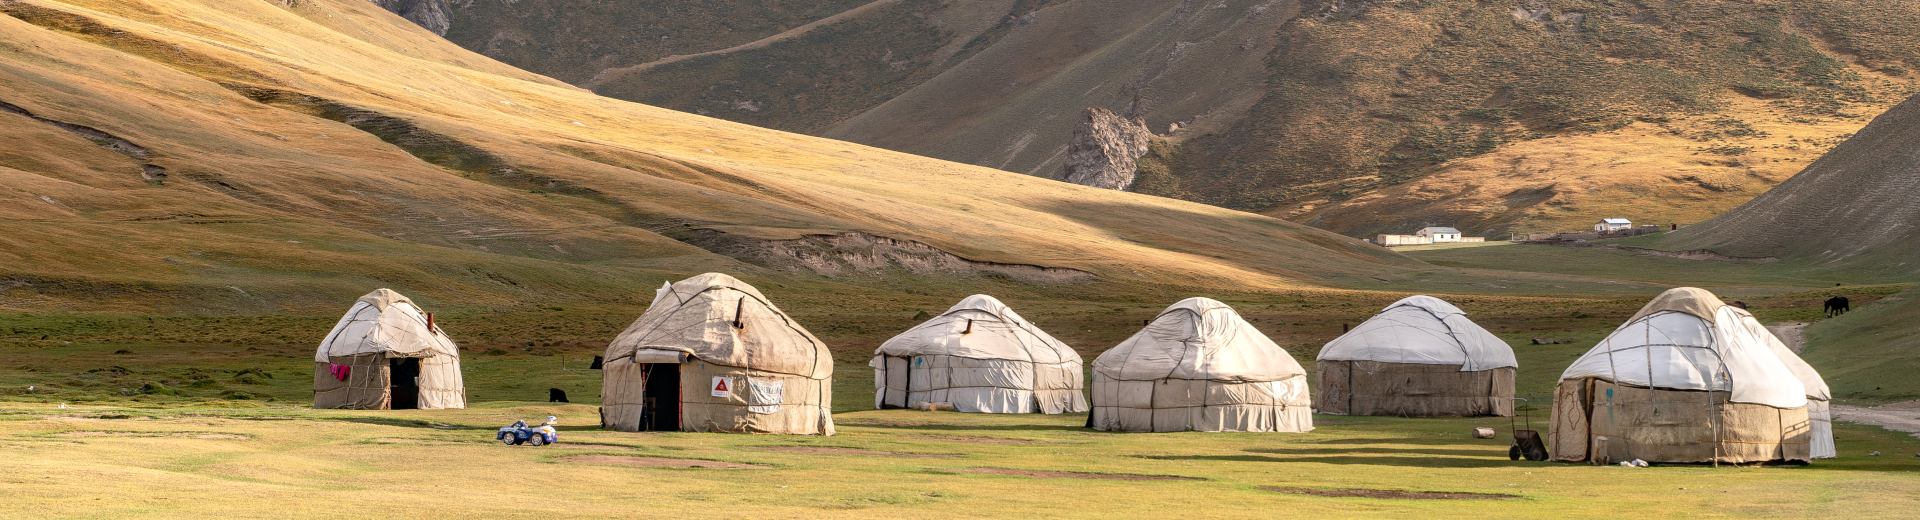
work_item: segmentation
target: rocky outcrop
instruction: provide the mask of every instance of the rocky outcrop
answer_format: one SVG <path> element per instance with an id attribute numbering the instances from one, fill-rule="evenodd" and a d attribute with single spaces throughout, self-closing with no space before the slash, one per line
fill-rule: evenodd
<path id="1" fill-rule="evenodd" d="M 1141 118 L 1127 119 L 1105 108 L 1093 107 L 1085 110 L 1069 144 L 1065 173 L 1066 182 L 1107 189 L 1125 190 L 1132 185 L 1137 171 L 1137 159 L 1147 153 L 1152 134 Z"/>
<path id="2" fill-rule="evenodd" d="M 452 22 L 448 0 L 369 0 L 374 4 L 399 15 L 441 36 L 445 36 L 451 26 Z"/>

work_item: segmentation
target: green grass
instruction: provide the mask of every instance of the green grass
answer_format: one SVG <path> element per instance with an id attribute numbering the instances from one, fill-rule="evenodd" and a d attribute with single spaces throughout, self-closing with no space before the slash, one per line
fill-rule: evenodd
<path id="1" fill-rule="evenodd" d="M 0 440 L 12 511 L 40 511 L 49 517 L 380 516 L 403 510 L 416 517 L 574 517 L 578 516 L 875 518 L 1099 517 L 1128 516 L 1239 517 L 1280 511 L 1304 517 L 1401 517 L 1419 515 L 1491 517 L 1568 517 L 1667 516 L 1687 512 L 1748 516 L 1818 516 L 1843 503 L 1852 516 L 1904 515 L 1920 485 L 1905 459 L 1865 456 L 1869 450 L 1896 455 L 1920 451 L 1920 438 L 1842 423 L 1838 428 L 1841 458 L 1796 468 L 1718 468 L 1690 466 L 1635 469 L 1506 460 L 1506 421 L 1489 419 L 1411 419 L 1317 416 L 1318 430 L 1301 434 L 1190 433 L 1122 434 L 1084 431 L 1080 414 L 998 416 L 889 410 L 837 414 L 840 435 L 828 438 L 674 433 L 633 434 L 592 430 L 593 408 L 496 401 L 469 410 L 376 412 L 205 408 L 165 409 L 6 407 L 9 427 Z M 1460 501 L 1326 498 L 1263 491 L 1262 486 L 1496 493 L 1517 499 Z M 562 443 L 542 448 L 497 446 L 490 430 L 513 420 L 552 414 L 562 417 Z M 759 464 L 770 469 L 724 470 L 627 467 L 566 462 L 563 457 L 586 454 L 643 456 Z M 974 467 L 1189 477 L 1186 481 L 1047 479 L 956 472 Z M 841 447 L 944 458 L 799 453 L 760 449 L 769 446 Z M 1497 427 L 1500 438 L 1475 441 L 1466 434 L 1474 426 Z M 980 438 L 1011 439 L 1028 444 L 953 442 Z"/>
<path id="2" fill-rule="evenodd" d="M 1695 286 L 1735 294 L 1775 292 L 1791 288 L 1809 289 L 1835 286 L 1836 282 L 1849 285 L 1912 283 L 1902 278 L 1888 278 L 1873 272 L 1817 270 L 1786 262 L 1748 263 L 1682 259 L 1650 255 L 1617 249 L 1522 244 L 1510 246 L 1407 251 L 1407 255 L 1439 266 L 1555 274 L 1652 283 L 1670 286 Z"/>
<path id="3" fill-rule="evenodd" d="M 1835 398 L 1841 402 L 1878 403 L 1920 398 L 1920 380 L 1913 375 L 1920 372 L 1920 303 L 1920 290 L 1909 290 L 1875 304 L 1853 303 L 1854 312 L 1808 327 L 1808 345 L 1802 357 L 1821 370 Z"/>

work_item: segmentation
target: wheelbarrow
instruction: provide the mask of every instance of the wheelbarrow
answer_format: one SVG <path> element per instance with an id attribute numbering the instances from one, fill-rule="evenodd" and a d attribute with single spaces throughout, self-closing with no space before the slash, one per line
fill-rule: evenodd
<path id="1" fill-rule="evenodd" d="M 1542 461 L 1547 460 L 1548 456 L 1543 440 L 1538 431 L 1531 429 L 1530 412 L 1531 406 L 1525 407 L 1527 429 L 1518 429 L 1510 415 L 1510 428 L 1513 432 L 1514 444 L 1510 447 L 1509 454 L 1510 460 L 1519 460 L 1524 457 L 1528 461 Z M 1514 398 L 1515 401 L 1527 402 L 1529 400 L 1522 398 Z"/>

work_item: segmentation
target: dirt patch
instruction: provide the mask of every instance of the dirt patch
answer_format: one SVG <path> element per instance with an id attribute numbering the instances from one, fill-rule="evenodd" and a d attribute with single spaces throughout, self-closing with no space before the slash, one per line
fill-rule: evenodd
<path id="1" fill-rule="evenodd" d="M 1805 345 L 1804 330 L 1811 324 L 1802 322 L 1784 322 L 1772 325 L 1767 325 L 1766 328 L 1779 339 L 1788 349 L 1797 354 L 1801 352 Z"/>
<path id="2" fill-rule="evenodd" d="M 1416 491 L 1390 490 L 1358 488 L 1326 489 L 1265 486 L 1258 489 L 1272 492 L 1330 497 L 1350 497 L 1410 500 L 1500 500 L 1524 498 L 1516 495 L 1451 492 Z"/>
<path id="3" fill-rule="evenodd" d="M 1005 475 L 1049 479 L 1083 479 L 1137 481 L 1199 481 L 1204 479 L 1192 477 L 1160 475 L 1095 473 L 1050 471 L 984 467 L 962 468 L 956 469 L 932 468 L 928 470 L 939 472 Z"/>
<path id="4" fill-rule="evenodd" d="M 771 469 L 772 466 L 693 459 L 615 455 L 575 455 L 553 459 L 562 462 L 586 464 L 628 466 L 637 467 L 661 467 L 715 469 Z"/>
<path id="5" fill-rule="evenodd" d="M 156 438 L 163 437 L 223 440 L 244 440 L 252 438 L 250 435 L 240 434 L 205 432 L 141 432 L 119 431 L 71 431 L 51 434 L 54 437 L 77 438 Z"/>
<path id="6" fill-rule="evenodd" d="M 1010 444 L 1033 445 L 1047 445 L 1059 443 L 1031 440 L 989 437 L 908 435 L 904 437 L 944 442 L 986 444 Z"/>
<path id="7" fill-rule="evenodd" d="M 1844 405 L 1832 405 L 1831 410 L 1832 420 L 1843 421 L 1883 427 L 1890 430 L 1913 433 L 1915 437 L 1920 437 L 1920 400 L 1914 400 L 1869 407 L 1863 407 Z"/>
<path id="8" fill-rule="evenodd" d="M 882 456 L 912 458 L 958 458 L 962 456 L 951 454 L 934 454 L 902 453 L 839 447 L 809 446 L 758 446 L 751 449 L 813 454 Z"/>

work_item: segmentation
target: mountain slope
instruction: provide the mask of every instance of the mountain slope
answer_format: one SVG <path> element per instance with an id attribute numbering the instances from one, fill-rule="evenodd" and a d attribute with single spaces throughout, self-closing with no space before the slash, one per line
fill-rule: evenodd
<path id="1" fill-rule="evenodd" d="M 1169 140 L 1145 161 L 1139 191 L 1260 212 L 1359 236 L 1439 223 L 1487 233 L 1565 229 L 1624 210 L 1643 220 L 1694 222 L 1743 202 L 1777 182 L 1916 88 L 1911 70 L 1920 67 L 1920 12 L 1901 0 L 1851 2 L 1692 0 L 1511 2 L 1291 0 L 996 0 L 977 2 L 884 0 L 868 3 L 723 4 L 729 18 L 680 2 L 648 2 L 650 13 L 683 13 L 677 20 L 692 27 L 728 20 L 727 30 L 687 36 L 640 14 L 627 23 L 621 7 L 575 0 L 525 0 L 515 3 L 455 3 L 451 39 L 472 49 L 618 97 L 763 126 L 839 138 L 901 151 L 1058 179 L 1076 115 L 1089 106 L 1140 117 Z M 1649 160 L 1620 162 L 1622 146 Z"/>
<path id="2" fill-rule="evenodd" d="M 1876 118 L 1868 126 L 1796 175 L 1766 193 L 1718 217 L 1665 236 L 1658 244 L 1669 249 L 1710 249 L 1733 256 L 1773 257 L 1828 268 L 1868 269 L 1908 275 L 1920 274 L 1920 260 L 1914 256 L 1920 245 L 1920 175 L 1920 97 L 1911 98 Z"/>
<path id="3" fill-rule="evenodd" d="M 286 307 L 338 301 L 376 285 L 469 304 L 507 304 L 556 299 L 643 298 L 662 275 L 710 270 L 739 270 L 861 282 L 900 273 L 924 278 L 1005 279 L 1041 285 L 1088 282 L 1252 289 L 1316 286 L 1425 269 L 1421 264 L 1347 238 L 1266 217 L 1189 203 L 1083 187 L 733 123 L 603 98 L 459 49 L 372 4 L 358 0 L 30 1 L 0 0 L 0 141 L 0 306 L 94 308 L 123 300 L 181 309 Z"/>

